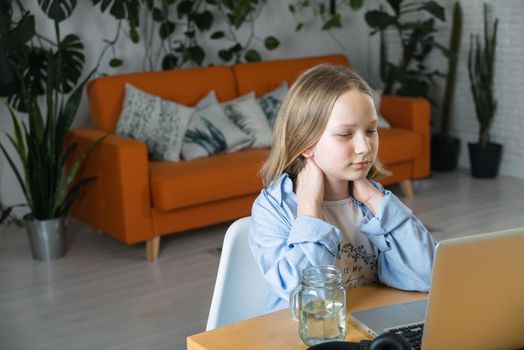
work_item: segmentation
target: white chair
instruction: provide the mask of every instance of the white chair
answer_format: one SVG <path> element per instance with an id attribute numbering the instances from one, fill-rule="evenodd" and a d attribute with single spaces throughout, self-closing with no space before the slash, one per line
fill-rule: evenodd
<path id="1" fill-rule="evenodd" d="M 248 245 L 248 234 L 251 217 L 245 217 L 234 222 L 228 229 L 225 235 L 216 281 L 207 324 L 206 331 L 264 314 L 268 293 L 268 288 Z"/>

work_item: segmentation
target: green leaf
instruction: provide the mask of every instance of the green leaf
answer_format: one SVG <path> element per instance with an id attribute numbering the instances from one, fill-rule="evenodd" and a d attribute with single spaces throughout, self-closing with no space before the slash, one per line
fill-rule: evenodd
<path id="1" fill-rule="evenodd" d="M 63 93 L 70 93 L 76 85 L 82 73 L 85 59 L 83 51 L 84 47 L 79 37 L 73 34 L 69 34 L 60 42 L 58 50 L 55 54 L 54 57 L 58 65 L 57 68 L 57 81 L 56 81 L 58 90 Z"/>
<path id="2" fill-rule="evenodd" d="M 219 39 L 224 37 L 225 35 L 226 34 L 222 31 L 215 31 L 211 36 L 210 38 L 213 39 Z"/>
<path id="3" fill-rule="evenodd" d="M 341 17 L 339 13 L 335 13 L 322 27 L 321 30 L 328 30 L 332 28 L 341 28 L 342 26 L 341 21 Z"/>
<path id="4" fill-rule="evenodd" d="M 117 58 L 112 58 L 109 63 L 110 67 L 115 68 L 120 67 L 123 63 L 123 61 L 121 59 Z"/>
<path id="5" fill-rule="evenodd" d="M 367 23 L 370 27 L 375 29 L 382 30 L 386 29 L 387 27 L 396 23 L 396 19 L 392 16 L 383 11 L 377 10 L 368 11 L 365 15 L 365 19 Z"/>
<path id="6" fill-rule="evenodd" d="M 211 28 L 213 21 L 214 18 L 211 12 L 206 10 L 200 13 L 194 13 L 192 17 L 196 24 L 199 30 L 203 31 L 208 30 Z"/>
<path id="7" fill-rule="evenodd" d="M 139 23 L 139 14 L 141 6 L 142 1 L 138 0 L 91 0 L 95 6 L 99 3 L 101 3 L 101 13 L 105 12 L 107 8 L 111 7 L 110 13 L 115 19 L 119 20 L 124 19 L 128 21 L 131 29 L 135 29 Z M 149 0 L 145 2 L 147 7 L 150 10 L 155 7 L 152 0 L 150 5 Z"/>
<path id="8" fill-rule="evenodd" d="M 445 12 L 444 8 L 434 1 L 430 1 L 425 3 L 424 3 L 421 8 L 429 13 L 433 16 L 437 18 L 442 21 L 445 21 Z"/>
<path id="9" fill-rule="evenodd" d="M 391 7 L 394 11 L 397 16 L 400 12 L 401 2 L 402 4 L 403 0 L 386 0 L 386 1 Z"/>
<path id="10" fill-rule="evenodd" d="M 199 66 L 201 66 L 205 57 L 205 53 L 201 47 L 199 46 L 193 46 L 188 48 L 189 58 L 190 60 L 194 62 Z"/>
<path id="11" fill-rule="evenodd" d="M 321 16 L 324 15 L 325 11 L 326 7 L 325 9 L 325 4 L 321 3 L 318 6 L 318 12 Z"/>
<path id="12" fill-rule="evenodd" d="M 300 22 L 298 23 L 297 24 L 295 30 L 297 32 L 301 30 L 303 28 L 304 24 L 305 23 Z"/>
<path id="13" fill-rule="evenodd" d="M 166 14 L 162 9 L 158 8 L 155 7 L 152 12 L 153 20 L 157 22 L 161 22 L 165 20 L 166 16 Z"/>
<path id="14" fill-rule="evenodd" d="M 177 7 L 177 11 L 179 19 L 180 18 L 184 15 L 188 15 L 192 10 L 193 6 L 193 1 L 187 0 L 183 0 Z"/>
<path id="15" fill-rule="evenodd" d="M 64 207 L 64 201 L 67 202 L 67 198 L 71 192 L 75 190 L 75 188 L 79 188 L 87 183 L 92 181 L 95 178 L 85 178 L 77 181 L 69 191 L 68 195 L 66 197 L 66 191 L 71 185 L 80 167 L 80 166 L 89 154 L 106 138 L 108 134 L 105 134 L 90 145 L 78 158 L 73 164 L 67 173 L 65 179 L 56 191 L 55 193 L 54 204 L 52 211 L 53 214 L 59 214 L 56 212 L 61 211 L 64 215 L 66 212 L 59 208 Z"/>
<path id="16" fill-rule="evenodd" d="M 35 36 L 35 21 L 34 17 L 26 14 L 17 23 L 11 23 L 11 19 L 6 19 L 6 27 L 4 30 L 4 34 L 0 34 L 0 96 L 8 96 L 16 93 L 20 91 L 19 82 L 20 75 L 24 73 L 25 68 L 25 64 L 29 52 L 31 51 L 25 44 Z M 18 103 L 14 107 L 19 108 Z M 12 25 L 11 29 L 8 28 Z"/>
<path id="17" fill-rule="evenodd" d="M 218 54 L 219 56 L 223 61 L 228 62 L 232 59 L 233 55 L 231 51 L 221 49 L 223 50 L 219 50 Z"/>
<path id="18" fill-rule="evenodd" d="M 236 44 L 229 48 L 229 50 L 233 53 L 237 53 L 241 51 L 242 50 L 242 46 L 238 43 L 236 43 Z"/>
<path id="19" fill-rule="evenodd" d="M 89 80 L 96 70 L 96 66 L 76 88 L 71 94 L 66 102 L 64 107 L 59 115 L 59 118 L 57 122 L 57 127 L 55 139 L 56 147 L 58 149 L 62 149 L 64 140 L 67 133 L 75 117 L 82 98 L 83 90 L 85 85 Z"/>
<path id="20" fill-rule="evenodd" d="M 0 149 L 3 153 L 11 167 L 19 184 L 23 191 L 25 197 L 28 203 L 29 207 L 32 207 L 32 201 L 31 196 L 26 183 L 24 181 L 17 167 L 9 154 L 2 144 L 1 142 L 0 144 Z"/>
<path id="21" fill-rule="evenodd" d="M 5 209 L 5 210 L 1 212 L 0 220 L 0 224 L 1 224 L 9 217 L 11 213 L 14 208 L 15 207 L 11 206 L 6 208 Z"/>
<path id="22" fill-rule="evenodd" d="M 175 30 L 176 27 L 174 22 L 170 21 L 164 21 L 160 26 L 159 31 L 159 35 L 162 40 L 164 40 L 168 38 Z"/>
<path id="23" fill-rule="evenodd" d="M 215 5 L 217 4 L 216 0 L 206 0 L 206 4 L 207 3 L 211 5 Z"/>
<path id="24" fill-rule="evenodd" d="M 363 6 L 364 0 L 350 0 L 350 7 L 351 7 L 353 11 L 358 11 Z"/>
<path id="25" fill-rule="evenodd" d="M 43 12 L 51 19 L 57 22 L 61 22 L 71 16 L 77 4 L 77 0 L 38 0 L 38 4 L 39 4 Z"/>
<path id="26" fill-rule="evenodd" d="M 245 58 L 247 62 L 254 62 L 261 61 L 262 59 L 260 55 L 256 50 L 252 49 L 250 49 L 245 53 L 244 58 Z"/>
<path id="27" fill-rule="evenodd" d="M 265 46 L 268 50 L 272 50 L 276 49 L 279 45 L 280 43 L 278 39 L 273 36 L 267 36 L 264 42 Z"/>
<path id="28" fill-rule="evenodd" d="M 295 13 L 295 6 L 291 4 L 290 5 L 289 3 L 288 8 L 291 13 Z"/>
<path id="29" fill-rule="evenodd" d="M 178 62 L 178 58 L 173 54 L 168 54 L 163 58 L 162 63 L 162 69 L 165 70 L 169 70 L 177 67 Z"/>
<path id="30" fill-rule="evenodd" d="M 22 132 L 21 121 L 19 120 L 17 115 L 13 108 L 8 104 L 6 104 L 10 113 L 12 121 L 14 132 L 14 139 L 9 135 L 7 135 L 10 139 L 18 154 L 24 167 L 26 166 L 27 160 L 27 153 L 24 135 Z"/>
<path id="31" fill-rule="evenodd" d="M 132 42 L 136 44 L 137 43 L 139 42 L 140 38 L 137 30 L 133 28 L 133 29 L 130 30 L 129 34 Z"/>

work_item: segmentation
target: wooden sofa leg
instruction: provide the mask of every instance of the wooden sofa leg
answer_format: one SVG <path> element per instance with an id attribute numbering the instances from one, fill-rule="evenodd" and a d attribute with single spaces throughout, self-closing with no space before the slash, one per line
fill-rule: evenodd
<path id="1" fill-rule="evenodd" d="M 400 182 L 400 185 L 403 193 L 406 198 L 412 198 L 414 197 L 414 193 L 411 180 L 404 180 Z"/>
<path id="2" fill-rule="evenodd" d="M 150 261 L 154 261 L 158 259 L 159 254 L 160 236 L 157 236 L 146 242 L 146 247 L 147 259 Z"/>

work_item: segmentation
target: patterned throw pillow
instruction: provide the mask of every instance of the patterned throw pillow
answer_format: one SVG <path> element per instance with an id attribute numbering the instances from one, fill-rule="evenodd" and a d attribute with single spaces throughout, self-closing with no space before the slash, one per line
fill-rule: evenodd
<path id="1" fill-rule="evenodd" d="M 236 151 L 251 146 L 254 140 L 235 125 L 225 114 L 217 99 L 214 91 L 212 91 L 200 101 L 199 101 L 191 118 L 184 139 L 182 150 L 182 157 L 187 160 L 210 156 L 216 153 L 224 151 Z"/>
<path id="2" fill-rule="evenodd" d="M 122 110 L 115 129 L 116 134 L 142 141 L 147 145 L 148 152 L 152 158 L 156 160 L 179 161 L 183 138 L 191 115 L 195 109 L 170 101 L 164 100 L 157 96 L 151 95 L 129 84 L 126 84 L 124 101 Z"/>
<path id="3" fill-rule="evenodd" d="M 251 147 L 268 147 L 271 145 L 272 131 L 265 114 L 255 99 L 255 93 L 253 92 L 222 104 L 222 106 L 227 117 L 254 140 Z"/>
<path id="4" fill-rule="evenodd" d="M 373 90 L 373 97 L 375 104 L 377 112 L 378 120 L 378 128 L 391 128 L 391 126 L 389 122 L 380 114 L 379 113 L 381 96 L 383 91 L 379 90 Z"/>
<path id="5" fill-rule="evenodd" d="M 258 99 L 258 103 L 259 103 L 266 116 L 271 127 L 273 127 L 276 118 L 281 104 L 284 98 L 288 91 L 288 85 L 286 81 L 284 81 L 275 89 L 269 92 Z"/>

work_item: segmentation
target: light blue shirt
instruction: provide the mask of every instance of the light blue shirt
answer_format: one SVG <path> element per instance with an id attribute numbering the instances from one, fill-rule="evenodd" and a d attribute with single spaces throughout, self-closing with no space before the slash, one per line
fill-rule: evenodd
<path id="1" fill-rule="evenodd" d="M 287 174 L 283 174 L 279 179 L 262 191 L 253 204 L 249 240 L 250 247 L 262 273 L 269 285 L 270 294 L 267 303 L 266 311 L 271 312 L 288 306 L 289 293 L 299 283 L 302 270 L 308 266 L 334 264 L 343 236 L 339 229 L 320 219 L 309 216 L 297 216 L 297 198 L 293 190 L 293 183 Z M 377 213 L 373 215 L 365 205 L 353 199 L 363 214 L 360 230 L 378 250 L 378 277 L 380 282 L 392 287 L 405 290 L 429 291 L 432 266 L 435 252 L 436 242 L 424 226 L 396 196 L 376 182 L 371 182 L 385 194 Z"/>

